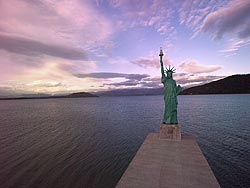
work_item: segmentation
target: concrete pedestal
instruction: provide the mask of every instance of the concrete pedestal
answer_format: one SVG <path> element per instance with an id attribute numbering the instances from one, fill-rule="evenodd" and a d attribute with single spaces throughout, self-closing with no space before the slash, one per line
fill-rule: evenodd
<path id="1" fill-rule="evenodd" d="M 181 128 L 180 124 L 161 124 L 160 127 L 160 131 L 159 138 L 162 139 L 172 140 L 177 141 L 181 141 Z"/>

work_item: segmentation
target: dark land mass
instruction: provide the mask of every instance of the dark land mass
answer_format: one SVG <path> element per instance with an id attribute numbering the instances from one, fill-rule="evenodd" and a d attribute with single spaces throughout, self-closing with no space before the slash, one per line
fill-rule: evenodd
<path id="1" fill-rule="evenodd" d="M 97 97 L 99 96 L 90 93 L 84 92 L 77 92 L 79 93 L 74 93 L 67 95 L 57 95 L 53 96 L 46 94 L 42 94 L 41 96 L 37 96 L 27 95 L 23 97 L 7 98 L 8 97 L 2 98 L 0 98 L 0 100 L 9 100 L 26 99 L 45 99 L 62 98 L 73 98 L 90 97 Z"/>
<path id="2" fill-rule="evenodd" d="M 234 75 L 215 81 L 202 85 L 193 87 L 186 89 L 181 92 L 182 95 L 191 95 L 210 94 L 245 94 L 250 93 L 250 74 L 245 74 L 247 75 Z"/>
<path id="3" fill-rule="evenodd" d="M 73 93 L 66 96 L 66 98 L 71 98 L 86 97 L 97 97 L 99 96 L 90 93 L 84 92 L 80 92 L 76 93 Z"/>

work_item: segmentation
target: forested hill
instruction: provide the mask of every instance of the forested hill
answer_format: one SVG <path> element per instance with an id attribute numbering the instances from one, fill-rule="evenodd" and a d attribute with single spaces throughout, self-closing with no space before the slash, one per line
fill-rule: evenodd
<path id="1" fill-rule="evenodd" d="M 215 81 L 211 82 L 207 84 L 202 85 L 189 88 L 184 90 L 181 94 L 184 95 L 188 95 L 207 94 L 237 94 L 250 93 L 250 74 L 245 74 L 247 75 L 234 75 Z"/>
<path id="2" fill-rule="evenodd" d="M 79 92 L 77 93 L 73 93 L 66 96 L 64 97 L 67 98 L 72 98 L 87 97 L 99 97 L 95 95 L 90 93 L 84 92 Z"/>

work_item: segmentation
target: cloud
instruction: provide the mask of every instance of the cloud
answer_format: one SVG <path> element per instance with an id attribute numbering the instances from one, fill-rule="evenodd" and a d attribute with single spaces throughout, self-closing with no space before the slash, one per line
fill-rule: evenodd
<path id="1" fill-rule="evenodd" d="M 1 58 L 0 65 L 0 84 L 5 83 L 11 83 L 12 79 L 19 82 L 13 82 L 13 91 L 28 92 L 50 92 L 72 89 L 70 90 L 88 89 L 88 85 L 94 83 L 82 83 L 73 74 L 76 72 L 91 72 L 95 70 L 96 66 L 96 62 L 88 58 L 96 55 L 103 55 L 110 54 L 110 51 L 113 47 L 111 38 L 114 31 L 112 22 L 102 12 L 92 6 L 91 1 L 72 0 L 70 1 L 64 0 L 60 1 L 54 0 L 32 1 L 10 0 L 12 1 L 1 1 L 0 10 L 0 54 Z M 60 86 L 42 82 L 38 88 L 38 85 L 30 86 L 38 80 L 46 80 L 49 82 L 58 81 L 56 82 L 67 83 L 67 86 L 63 85 Z"/>
<path id="2" fill-rule="evenodd" d="M 179 22 L 181 25 L 185 25 L 188 28 L 193 32 L 191 38 L 192 39 L 196 37 L 200 32 L 201 31 L 200 26 L 202 23 L 204 19 L 209 13 L 222 7 L 223 6 L 223 2 L 217 1 L 216 3 L 213 1 L 208 1 L 210 2 L 204 1 L 189 1 L 185 0 L 187 1 L 178 1 L 176 2 L 178 7 L 179 17 Z"/>
<path id="3" fill-rule="evenodd" d="M 151 57 L 141 57 L 135 60 L 129 62 L 131 63 L 139 66 L 145 68 L 156 68 L 156 69 L 160 68 L 160 65 L 159 58 L 155 58 L 159 56 L 157 55 L 151 55 Z M 166 53 L 163 57 L 164 64 L 167 65 L 172 65 L 173 63 L 171 59 L 167 56 L 167 55 Z"/>
<path id="4" fill-rule="evenodd" d="M 88 59 L 87 54 L 92 57 L 96 54 L 100 55 L 109 54 L 112 47 L 111 35 L 114 32 L 112 23 L 104 14 L 93 7 L 90 1 L 83 2 L 79 0 L 73 0 L 69 1 L 65 0 L 59 1 L 54 0 L 32 1 L 10 0 L 12 1 L 1 1 L 0 12 L 0 52 L 1 58 L 0 65 L 1 65 L 0 74 L 1 80 L 15 79 L 17 78 L 23 81 L 23 75 L 28 73 L 36 77 L 30 70 L 36 69 L 36 71 L 39 75 L 43 74 L 43 78 L 47 76 L 47 80 L 51 78 L 47 73 L 61 69 L 68 67 L 68 71 L 88 71 L 92 69 L 93 65 L 93 60 Z M 54 70 L 44 70 L 44 65 L 48 66 L 49 63 Z M 37 80 L 30 75 L 29 80 Z M 38 71 L 39 67 L 42 70 Z M 57 72 L 62 74 L 62 71 Z"/>
<path id="5" fill-rule="evenodd" d="M 151 88 L 160 87 L 159 85 L 161 84 L 160 79 L 151 78 L 150 75 L 144 74 L 127 74 L 121 73 L 103 72 L 98 72 L 98 73 L 78 74 L 76 74 L 77 77 L 82 78 L 86 78 L 105 79 L 101 81 L 103 82 L 103 83 L 102 87 L 106 86 L 115 87 L 126 87 L 146 87 Z M 124 81 L 120 81 L 112 80 L 116 78 L 122 78 L 126 80 Z"/>
<path id="6" fill-rule="evenodd" d="M 104 85 L 111 86 L 117 86 L 115 87 L 126 86 L 124 87 L 129 86 L 137 86 L 140 82 L 136 80 L 127 80 L 127 81 L 112 83 L 105 83 L 102 85 L 106 86 Z"/>
<path id="7" fill-rule="evenodd" d="M 151 26 L 155 24 L 161 20 L 163 18 L 160 16 L 152 16 L 149 21 L 148 24 L 150 26 Z"/>
<path id="8" fill-rule="evenodd" d="M 120 12 L 119 16 L 115 15 L 113 18 L 118 28 L 122 30 L 127 30 L 130 28 L 136 28 L 137 26 L 146 27 L 151 27 L 157 32 L 163 35 L 165 34 L 172 35 L 172 30 L 169 30 L 170 26 L 170 20 L 173 16 L 174 12 L 172 6 L 169 6 L 172 2 L 170 3 L 160 0 L 148 1 L 114 0 L 109 0 L 105 3 L 106 7 L 108 1 L 109 8 L 115 9 Z M 97 5 L 99 6 L 104 3 L 104 1 L 97 0 Z M 167 7 L 166 5 L 168 3 Z"/>
<path id="9" fill-rule="evenodd" d="M 93 71 L 96 66 L 96 62 L 89 60 L 69 60 L 64 58 L 51 56 L 45 54 L 37 56 L 29 56 L 21 54 L 13 53 L 8 51 L 0 50 L 1 61 L 0 62 L 0 73 L 1 81 L 15 80 L 19 80 L 19 82 L 24 82 L 37 80 L 52 79 L 60 79 L 62 80 L 75 78 L 74 73 L 82 70 L 87 71 Z"/>
<path id="10" fill-rule="evenodd" d="M 128 81 L 121 82 L 117 82 L 113 83 L 104 84 L 104 86 L 111 86 L 120 88 L 121 87 L 129 87 L 146 88 L 157 88 L 162 87 L 162 85 L 160 81 L 156 82 L 157 81 L 151 82 L 153 81 L 149 82 L 141 81 L 132 80 L 128 80 Z"/>
<path id="11" fill-rule="evenodd" d="M 158 88 L 163 87 L 162 83 L 161 82 L 161 77 L 157 76 L 158 77 L 148 77 L 141 80 L 128 80 L 120 82 L 104 83 L 103 86 L 109 86 L 117 88 L 136 88 Z M 202 75 L 193 74 L 187 73 L 178 73 L 173 76 L 177 83 L 182 85 L 182 87 L 188 87 L 205 84 L 219 79 L 224 78 L 224 76 Z"/>
<path id="12" fill-rule="evenodd" d="M 200 64 L 195 61 L 185 61 L 180 65 L 178 66 L 183 69 L 185 71 L 189 73 L 207 73 L 216 71 L 222 68 L 222 66 L 216 65 L 204 65 Z"/>
<path id="13" fill-rule="evenodd" d="M 186 73 L 185 73 L 175 73 L 173 76 L 173 77 L 177 84 L 181 84 L 184 87 L 188 87 L 196 85 L 199 85 L 211 82 L 212 81 L 217 80 L 225 77 L 223 76 L 203 75 Z M 161 79 L 161 77 L 159 76 L 155 77 L 152 77 L 146 78 L 142 81 L 147 81 L 146 84 L 150 86 L 151 85 L 155 88 L 162 86 Z M 143 84 L 143 82 L 140 83 Z"/>
<path id="14" fill-rule="evenodd" d="M 12 91 L 12 87 L 4 85 L 0 85 L 0 97 L 4 97 L 8 96 L 11 92 Z"/>
<path id="15" fill-rule="evenodd" d="M 58 87 L 63 86 L 62 82 L 54 81 L 38 80 L 36 81 L 34 81 L 30 83 L 26 84 L 26 86 L 31 87 Z"/>
<path id="16" fill-rule="evenodd" d="M 1 84 L 0 85 L 0 97 L 3 98 L 8 97 L 6 98 L 11 97 L 21 97 L 20 93 L 24 94 L 27 93 L 27 90 L 24 89 L 24 84 L 18 83 L 13 83 L 16 81 L 12 81 L 12 82 Z"/>
<path id="17" fill-rule="evenodd" d="M 140 83 L 142 88 L 143 87 L 146 88 L 144 87 L 149 88 L 157 88 L 162 87 L 162 83 L 160 82 L 142 82 Z"/>
<path id="18" fill-rule="evenodd" d="M 0 23 L 0 32 L 9 34 L 13 36 L 17 36 L 31 39 L 48 44 L 54 44 L 68 46 L 79 46 L 90 49 L 94 46 L 101 46 L 106 43 L 113 32 L 112 24 L 101 12 L 94 9 L 89 2 L 82 2 L 79 0 L 71 0 L 70 2 L 65 0 L 59 1 L 54 0 L 34 1 L 25 1 L 13 0 L 8 2 L 6 1 L 1 2 L 1 10 L 0 14 L 1 18 Z"/>
<path id="19" fill-rule="evenodd" d="M 243 0 L 239 0 L 237 1 L 233 1 L 230 3 L 225 7 L 213 12 L 206 16 L 206 17 L 201 28 L 203 32 L 211 33 L 214 37 L 215 39 L 219 39 L 223 37 L 224 34 L 229 33 L 237 33 L 240 38 L 246 38 L 250 36 L 250 1 Z"/>
<path id="20" fill-rule="evenodd" d="M 78 49 L 71 48 L 63 46 L 59 46 L 50 44 L 46 44 L 34 40 L 17 37 L 2 35 L 0 33 L 0 41 L 1 41 L 0 45 L 0 49 L 8 51 L 14 53 L 29 56 L 37 56 L 48 55 L 67 59 L 78 60 L 85 60 L 87 59 L 87 55 L 82 50 Z"/>
<path id="21" fill-rule="evenodd" d="M 164 25 L 162 25 L 157 28 L 157 32 L 159 32 L 161 34 L 166 34 L 168 31 L 168 26 Z"/>
<path id="22" fill-rule="evenodd" d="M 138 80 L 130 80 L 119 82 L 109 83 L 105 83 L 102 85 L 107 86 L 111 86 L 120 88 L 121 87 L 130 87 L 147 88 L 158 88 L 162 86 L 161 82 L 159 81 L 161 80 L 155 81 L 145 81 L 144 79 L 140 81 Z"/>
<path id="23" fill-rule="evenodd" d="M 97 72 L 95 73 L 78 74 L 75 74 L 76 77 L 81 78 L 92 78 L 103 79 L 118 78 L 122 78 L 134 80 L 143 80 L 141 79 L 146 78 L 150 76 L 146 74 L 128 74 L 120 73 L 104 72 Z"/>
<path id="24" fill-rule="evenodd" d="M 195 74 L 197 75 L 186 73 L 179 73 L 174 75 L 174 79 L 175 79 L 177 83 L 181 84 L 186 87 L 197 85 L 199 85 L 211 82 L 212 81 L 217 80 L 225 77 L 223 76 L 215 76 L 209 75 L 205 76 L 203 75 L 199 75 Z"/>
<path id="25" fill-rule="evenodd" d="M 236 54 L 235 52 L 239 50 L 240 48 L 250 44 L 250 39 L 245 39 L 233 38 L 227 41 L 227 45 L 225 49 L 218 51 L 221 53 L 226 57 L 228 57 Z"/>
<path id="26" fill-rule="evenodd" d="M 135 64 L 141 67 L 145 67 L 144 68 L 148 67 L 159 68 L 160 66 L 159 59 L 155 58 L 146 58 L 142 57 L 140 58 L 139 58 L 133 61 L 130 62 L 133 64 Z"/>
<path id="27" fill-rule="evenodd" d="M 126 65 L 131 63 L 132 64 L 136 65 L 143 68 L 150 68 L 159 69 L 160 67 L 160 62 L 158 54 L 160 54 L 159 53 L 158 49 L 157 51 L 151 51 L 149 57 L 140 57 L 133 60 L 127 60 L 129 59 L 119 57 L 110 59 L 109 62 L 111 64 L 117 64 L 121 65 L 122 64 Z M 163 59 L 164 64 L 167 65 L 173 65 L 173 62 L 167 54 L 164 54 Z"/>

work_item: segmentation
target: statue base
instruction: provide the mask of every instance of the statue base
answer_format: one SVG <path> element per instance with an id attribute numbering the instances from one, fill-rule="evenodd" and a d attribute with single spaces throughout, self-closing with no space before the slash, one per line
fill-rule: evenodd
<path id="1" fill-rule="evenodd" d="M 160 132 L 159 137 L 160 139 L 164 139 L 176 141 L 181 141 L 181 128 L 180 124 L 161 124 L 160 127 Z"/>

